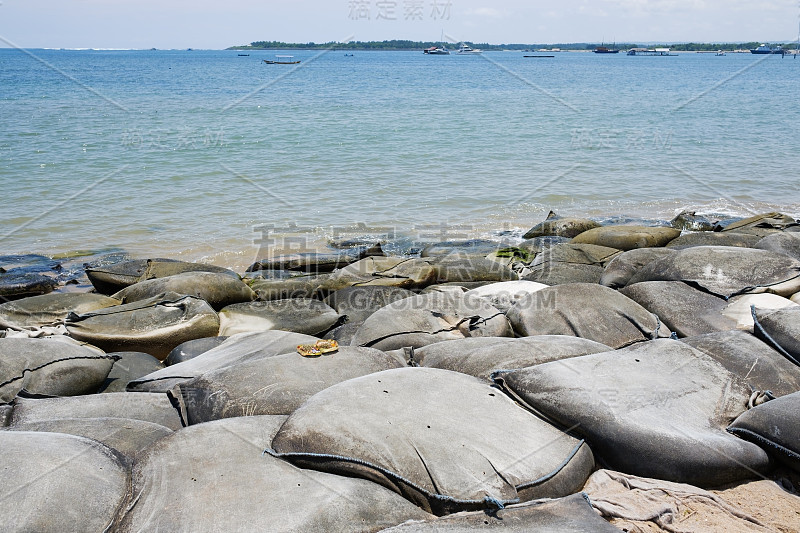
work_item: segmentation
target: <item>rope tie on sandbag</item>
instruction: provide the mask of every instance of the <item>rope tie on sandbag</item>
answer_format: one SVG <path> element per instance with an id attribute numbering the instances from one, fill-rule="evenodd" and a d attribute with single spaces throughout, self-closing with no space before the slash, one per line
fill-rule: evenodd
<path id="1" fill-rule="evenodd" d="M 748 409 L 751 409 L 755 407 L 763 404 L 767 402 L 775 399 L 775 397 L 771 391 L 768 390 L 764 391 L 753 391 L 749 399 L 748 404 Z"/>
<path id="2" fill-rule="evenodd" d="M 488 495 L 485 495 L 483 501 L 486 508 L 492 511 L 498 511 L 504 509 L 505 507 L 504 503 L 499 500 L 498 499 Z"/>

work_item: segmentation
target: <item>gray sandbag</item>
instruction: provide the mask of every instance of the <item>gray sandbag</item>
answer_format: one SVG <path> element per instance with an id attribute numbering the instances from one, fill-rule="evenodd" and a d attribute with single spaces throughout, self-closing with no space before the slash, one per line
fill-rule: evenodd
<path id="1" fill-rule="evenodd" d="M 126 509 L 116 530 L 121 533 L 151 531 L 192 532 L 245 531 L 326 533 L 330 531 L 373 532 L 412 519 L 423 519 L 430 516 L 399 496 L 369 481 L 304 470 L 262 453 L 285 418 L 274 415 L 220 420 L 184 429 L 157 442 L 138 459 L 133 471 L 133 497 L 137 504 Z"/>
<path id="2" fill-rule="evenodd" d="M 512 331 L 503 313 L 482 299 L 458 293 L 429 293 L 415 296 L 394 302 L 371 315 L 357 331 L 350 345 L 371 347 L 386 351 L 409 347 L 419 347 L 446 340 L 470 337 L 507 337 L 512 335 Z"/>
<path id="3" fill-rule="evenodd" d="M 126 418 L 65 418 L 22 423 L 6 429 L 10 431 L 44 432 L 68 434 L 93 440 L 115 450 L 126 457 L 132 458 L 143 450 L 148 448 L 155 442 L 173 433 L 171 429 L 154 423 Z"/>
<path id="4" fill-rule="evenodd" d="M 79 315 L 72 314 L 67 317 L 66 324 L 69 335 L 76 339 L 90 343 L 110 352 L 121 351 L 137 351 L 150 354 L 162 360 L 178 345 L 189 340 L 217 335 L 219 330 L 219 317 L 205 301 L 195 297 L 180 295 L 176 293 L 166 293 L 156 297 L 128 304 L 117 306 Z"/>
<path id="5" fill-rule="evenodd" d="M 332 308 L 323 302 L 315 299 L 295 299 L 250 302 L 231 305 L 220 311 L 220 335 L 229 336 L 240 333 L 273 330 L 280 330 L 312 335 L 321 335 L 333 328 L 339 323 L 342 317 Z"/>
<path id="6" fill-rule="evenodd" d="M 796 392 L 754 407 L 741 415 L 728 428 L 729 432 L 741 438 L 759 445 L 769 453 L 800 473 L 800 392 Z"/>
<path id="7" fill-rule="evenodd" d="M 210 372 L 254 358 L 270 355 L 278 355 L 294 351 L 299 344 L 313 344 L 319 339 L 306 335 L 276 330 L 271 331 L 240 334 L 231 337 L 217 347 L 186 361 L 176 364 L 129 382 L 127 390 L 131 392 L 155 392 L 166 393 L 179 383 L 193 379 L 205 373 Z"/>
<path id="8" fill-rule="evenodd" d="M 426 258 L 435 258 L 448 256 L 475 257 L 483 257 L 505 247 L 504 243 L 482 239 L 473 239 L 462 241 L 445 241 L 427 245 L 420 252 L 421 257 Z"/>
<path id="9" fill-rule="evenodd" d="M 179 411 L 175 408 L 166 394 L 155 394 L 109 393 L 65 398 L 16 398 L 9 423 L 10 426 L 59 419 L 78 419 L 123 418 L 144 421 L 166 427 L 173 431 L 183 427 Z"/>
<path id="10" fill-rule="evenodd" d="M 15 268 L 7 272 L 0 272 L 0 301 L 6 302 L 12 300 L 47 294 L 52 292 L 56 288 L 58 284 L 55 279 L 39 274 L 30 272 L 18 273 Z"/>
<path id="11" fill-rule="evenodd" d="M 733 297 L 729 299 L 725 308 L 722 312 L 723 315 L 736 323 L 736 328 L 754 333 L 754 322 L 752 310 L 753 305 L 761 311 L 780 309 L 799 305 L 787 298 L 769 293 L 761 293 L 759 294 L 744 294 Z"/>
<path id="12" fill-rule="evenodd" d="M 0 469 L 3 473 L 3 482 L 0 488 L 0 516 L 4 516 L 2 528 L 4 532 L 35 532 L 39 533 L 58 532 L 97 532 L 109 530 L 117 514 L 127 503 L 129 475 L 120 455 L 95 441 L 70 435 L 55 433 L 0 431 Z"/>
<path id="13" fill-rule="evenodd" d="M 190 340 L 179 345 L 173 349 L 164 361 L 164 365 L 169 366 L 189 360 L 220 345 L 230 337 L 227 336 L 216 336 Z"/>
<path id="14" fill-rule="evenodd" d="M 778 253 L 800 260 L 800 233 L 786 232 L 780 232 L 760 239 L 754 247 L 758 249 L 768 250 Z"/>
<path id="15" fill-rule="evenodd" d="M 770 292 L 784 296 L 788 296 L 800 290 L 800 261 L 770 251 L 746 248 L 710 246 L 700 246 L 683 249 L 653 262 L 643 268 L 629 281 L 629 285 L 644 281 L 682 281 L 700 289 L 727 299 L 738 294 Z"/>
<path id="16" fill-rule="evenodd" d="M 672 248 L 681 248 L 699 246 L 717 246 L 740 247 L 753 248 L 762 239 L 759 236 L 746 233 L 730 232 L 700 232 L 698 233 L 689 233 L 681 236 L 669 242 L 665 247 Z"/>
<path id="17" fill-rule="evenodd" d="M 568 263 L 586 265 L 591 265 L 603 267 L 621 253 L 620 249 L 592 244 L 584 244 L 571 242 L 571 243 L 556 244 L 542 248 L 529 265 L 534 266 L 550 263 Z"/>
<path id="18" fill-rule="evenodd" d="M 316 394 L 290 416 L 278 432 L 268 453 L 302 467 L 373 480 L 404 496 L 424 509 L 438 515 L 461 511 L 499 508 L 505 505 L 545 497 L 561 497 L 578 491 L 594 467 L 593 455 L 587 445 L 527 412 L 501 392 L 480 380 L 460 373 L 428 368 L 404 368 L 375 373 L 335 385 Z"/>
<path id="19" fill-rule="evenodd" d="M 526 274 L 522 279 L 528 281 L 545 284 L 549 286 L 559 285 L 573 283 L 599 283 L 604 271 L 603 266 L 560 262 L 548 262 L 530 268 L 530 273 Z"/>
<path id="20" fill-rule="evenodd" d="M 40 339 L 20 338 L 0 338 L 0 404 L 11 402 L 18 393 L 24 389 L 31 393 L 59 396 L 70 396 L 95 393 L 108 375 L 116 358 L 64 337 Z"/>
<path id="21" fill-rule="evenodd" d="M 724 299 L 696 289 L 683 282 L 654 281 L 639 283 L 620 289 L 620 293 L 626 296 L 660 318 L 664 325 L 680 337 L 690 336 L 735 329 L 738 324 L 722 314 L 726 307 L 726 303 Z"/>
<path id="22" fill-rule="evenodd" d="M 447 256 L 437 259 L 432 262 L 436 272 L 436 279 L 439 284 L 447 282 L 454 283 L 493 281 L 491 282 L 502 281 L 518 280 L 519 276 L 510 268 L 506 265 L 492 260 L 480 257 L 460 257 Z"/>
<path id="23" fill-rule="evenodd" d="M 496 380 L 508 391 L 535 411 L 565 427 L 572 428 L 587 439 L 600 461 L 612 468 L 630 474 L 708 487 L 748 478 L 755 472 L 764 472 L 770 465 L 769 458 L 759 447 L 735 438 L 724 431 L 727 425 L 746 410 L 751 394 L 749 386 L 707 355 L 679 341 L 660 339 L 610 352 L 589 355 L 540 365 L 500 375 Z"/>
<path id="24" fill-rule="evenodd" d="M 298 276 L 285 279 L 265 279 L 257 278 L 249 282 L 251 289 L 256 293 L 258 300 L 264 301 L 299 298 L 324 298 L 333 288 L 330 273 L 321 275 Z"/>
<path id="25" fill-rule="evenodd" d="M 326 334 L 326 337 L 330 339 L 335 340 L 342 346 L 349 346 L 351 343 L 356 333 L 363 323 L 363 322 L 348 322 L 337 327 L 336 327 Z"/>
<path id="26" fill-rule="evenodd" d="M 470 352 L 478 349 L 496 345 L 508 345 L 516 340 L 512 337 L 469 337 L 460 339 L 450 340 L 435 343 L 415 349 L 408 349 L 409 361 L 414 366 L 427 366 L 434 367 L 434 364 L 426 364 L 426 358 L 431 362 L 437 361 L 448 358 L 454 354 L 458 354 Z"/>
<path id="27" fill-rule="evenodd" d="M 680 236 L 680 231 L 671 227 L 666 227 L 624 226 L 607 226 L 593 229 L 583 232 L 573 239 L 571 243 L 584 243 L 610 247 L 625 251 L 637 248 L 652 247 L 663 247 L 674 239 Z"/>
<path id="28" fill-rule="evenodd" d="M 755 335 L 769 344 L 794 363 L 800 366 L 800 305 L 776 310 L 760 310 L 753 307 L 754 329 Z"/>
<path id="29" fill-rule="evenodd" d="M 507 316 L 515 331 L 521 336 L 548 335 L 569 335 L 592 340 L 616 348 L 661 337 L 669 337 L 670 333 L 657 317 L 632 300 L 612 289 L 595 284 L 576 283 L 553 286 L 537 292 L 518 302 L 508 311 Z"/>
<path id="30" fill-rule="evenodd" d="M 532 239 L 537 237 L 550 236 L 557 236 L 571 238 L 575 237 L 581 233 L 588 230 L 600 227 L 600 224 L 592 220 L 578 217 L 561 217 L 550 211 L 546 219 L 542 222 L 536 225 L 523 235 L 523 239 Z"/>
<path id="31" fill-rule="evenodd" d="M 353 263 L 368 256 L 384 256 L 379 244 L 370 247 L 361 247 L 325 253 L 311 252 L 282 255 L 260 260 L 248 267 L 247 272 L 263 270 L 281 270 L 314 273 L 328 273 Z"/>
<path id="32" fill-rule="evenodd" d="M 105 266 L 86 268 L 86 273 L 89 280 L 98 292 L 102 294 L 110 295 L 115 293 L 122 289 L 139 281 L 147 268 L 149 262 L 153 261 L 161 263 L 166 262 L 178 262 L 170 259 L 158 258 L 154 259 L 146 259 L 127 261 Z"/>
<path id="33" fill-rule="evenodd" d="M 0 329 L 27 330 L 62 325 L 68 315 L 72 312 L 80 314 L 97 310 L 120 304 L 118 300 L 101 295 L 88 293 L 55 293 L 29 297 L 0 305 Z"/>
<path id="34" fill-rule="evenodd" d="M 725 227 L 718 227 L 714 230 L 744 232 L 753 230 L 780 231 L 793 226 L 797 226 L 796 220 L 789 216 L 776 212 L 770 212 L 735 221 L 725 225 Z"/>
<path id="35" fill-rule="evenodd" d="M 223 418 L 259 415 L 289 415 L 313 395 L 328 387 L 346 380 L 380 371 L 403 367 L 396 359 L 376 349 L 343 346 L 337 352 L 316 357 L 304 357 L 295 351 L 275 356 L 263 356 L 207 373 L 178 385 L 172 394 L 178 398 L 187 423 L 193 425 Z"/>
<path id="36" fill-rule="evenodd" d="M 687 231 L 711 231 L 714 229 L 714 225 L 706 216 L 698 215 L 693 211 L 683 211 L 670 221 L 670 225 L 675 229 Z"/>
<path id="37" fill-rule="evenodd" d="M 472 296 L 483 298 L 495 307 L 502 311 L 507 311 L 518 300 L 547 287 L 546 284 L 523 280 L 498 282 L 471 289 L 466 293 Z"/>
<path id="38" fill-rule="evenodd" d="M 252 301 L 255 297 L 255 293 L 246 284 L 236 277 L 227 274 L 207 272 L 186 272 L 169 276 L 143 280 L 123 289 L 112 296 L 126 304 L 149 299 L 168 292 L 172 292 L 196 297 L 206 301 L 216 311 L 233 304 Z"/>
<path id="39" fill-rule="evenodd" d="M 353 286 L 364 286 L 371 285 L 399 287 L 409 289 L 420 289 L 436 282 L 437 270 L 429 260 L 413 258 L 393 257 L 368 257 L 330 274 L 330 279 L 325 281 L 324 287 L 331 291 Z"/>
<path id="40" fill-rule="evenodd" d="M 480 512 L 463 512 L 427 521 L 410 521 L 399 526 L 387 529 L 382 532 L 410 533 L 415 532 L 469 533 L 486 529 L 525 533 L 529 532 L 544 533 L 619 533 L 618 529 L 608 523 L 594 511 L 588 497 L 583 492 L 562 498 L 533 501 L 509 506 L 492 513 Z"/>
<path id="41" fill-rule="evenodd" d="M 630 250 L 616 256 L 606 265 L 600 280 L 600 284 L 615 289 L 624 287 L 639 270 L 648 264 L 658 259 L 660 259 L 675 252 L 669 248 L 641 248 Z"/>
<path id="42" fill-rule="evenodd" d="M 685 338 L 683 342 L 709 355 L 732 373 L 747 383 L 753 391 L 769 391 L 777 397 L 800 391 L 800 368 L 751 334 L 744 331 L 735 331 L 714 333 Z"/>
<path id="43" fill-rule="evenodd" d="M 508 339 L 502 342 L 473 346 L 463 345 L 468 341 L 478 339 L 467 339 L 437 343 L 414 351 L 414 359 L 420 361 L 421 366 L 451 370 L 487 380 L 496 372 L 523 368 L 549 362 L 595 353 L 610 351 L 610 347 L 600 343 L 578 337 L 555 335 L 543 335 L 539 336 Z"/>
<path id="44" fill-rule="evenodd" d="M 141 352 L 116 352 L 108 355 L 117 357 L 107 377 L 97 392 L 105 393 L 118 392 L 124 392 L 128 382 L 152 373 L 164 368 L 164 364 L 156 358 L 148 354 Z"/>
<path id="45" fill-rule="evenodd" d="M 363 322 L 366 318 L 379 309 L 395 301 L 415 295 L 411 291 L 397 287 L 375 286 L 360 286 L 345 288 L 332 293 L 323 301 L 341 315 L 346 315 L 349 323 L 356 322 Z"/>

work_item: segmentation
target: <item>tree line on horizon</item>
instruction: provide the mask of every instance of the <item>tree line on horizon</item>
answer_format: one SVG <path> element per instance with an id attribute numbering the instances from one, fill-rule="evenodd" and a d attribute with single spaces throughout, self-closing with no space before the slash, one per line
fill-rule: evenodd
<path id="1" fill-rule="evenodd" d="M 332 42 L 322 43 L 309 42 L 305 43 L 290 43 L 275 41 L 256 41 L 247 45 L 231 47 L 227 50 L 251 50 L 255 49 L 272 50 L 314 50 L 333 49 L 338 50 L 389 51 L 419 50 L 436 46 L 445 46 L 452 49 L 458 46 L 454 43 L 445 43 L 438 41 L 386 40 L 382 41 L 355 41 L 343 43 Z M 474 43 L 465 41 L 469 46 L 489 51 L 516 50 L 526 50 L 544 48 L 558 48 L 562 50 L 593 50 L 599 46 L 623 50 L 634 48 L 643 48 L 662 47 L 669 48 L 674 51 L 706 51 L 748 49 L 757 48 L 762 42 L 724 43 L 686 43 L 655 45 L 647 45 L 632 43 L 619 43 L 611 44 L 589 43 L 524 44 L 503 44 L 495 45 L 487 43 Z M 795 43 L 782 43 L 783 48 L 788 48 Z"/>

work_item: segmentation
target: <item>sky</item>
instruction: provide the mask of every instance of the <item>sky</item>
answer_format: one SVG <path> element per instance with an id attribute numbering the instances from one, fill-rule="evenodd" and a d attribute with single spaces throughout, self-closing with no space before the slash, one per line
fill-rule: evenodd
<path id="1" fill-rule="evenodd" d="M 0 0 L 0 45 L 30 48 L 177 48 L 220 49 L 261 40 L 290 42 L 404 39 L 427 41 L 445 40 L 493 43 L 639 42 L 785 42 L 797 40 L 800 17 L 800 0 L 383 0 L 240 0 L 233 2 L 202 0 Z"/>

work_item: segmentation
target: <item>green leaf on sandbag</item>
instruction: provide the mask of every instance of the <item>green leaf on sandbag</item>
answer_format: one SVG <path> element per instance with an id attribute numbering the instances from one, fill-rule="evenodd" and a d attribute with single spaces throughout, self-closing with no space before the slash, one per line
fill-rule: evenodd
<path id="1" fill-rule="evenodd" d="M 127 503 L 129 479 L 128 469 L 120 455 L 99 443 L 85 438 L 56 433 L 0 431 L 0 469 L 3 473 L 3 483 L 0 489 L 0 516 L 4 517 L 3 529 L 7 531 L 35 531 L 41 533 L 73 531 L 94 532 L 109 530 L 118 512 Z"/>
<path id="2" fill-rule="evenodd" d="M 531 409 L 565 427 L 576 427 L 575 432 L 586 438 L 600 461 L 621 472 L 700 486 L 713 486 L 748 478 L 755 472 L 764 472 L 771 464 L 761 448 L 725 433 L 725 427 L 746 409 L 751 393 L 750 387 L 707 355 L 679 341 L 659 339 L 618 350 L 548 363 L 501 375 L 495 380 Z"/>
<path id="3" fill-rule="evenodd" d="M 54 337 L 41 339 L 21 338 L 0 338 L 0 403 L 10 403 L 20 391 L 24 389 L 31 393 L 56 396 L 74 396 L 96 392 L 108 375 L 116 358 L 65 337 Z"/>
<path id="4" fill-rule="evenodd" d="M 273 531 L 322 533 L 332 531 L 368 532 L 381 530 L 414 519 L 423 519 L 431 517 L 398 495 L 369 481 L 304 470 L 263 453 L 285 418 L 281 416 L 256 416 L 220 420 L 186 428 L 159 441 L 137 458 L 133 471 L 133 492 L 137 502 L 125 510 L 116 530 L 122 533 L 143 531 L 202 532 L 265 530 Z"/>
<path id="5" fill-rule="evenodd" d="M 402 368 L 372 374 L 335 385 L 316 394 L 291 415 L 277 433 L 268 453 L 302 467 L 373 480 L 404 496 L 424 509 L 439 515 L 468 510 L 497 509 L 509 504 L 545 497 L 561 497 L 578 491 L 594 467 L 594 459 L 588 446 L 529 413 L 495 388 L 476 378 L 445 370 L 426 368 Z"/>
<path id="6" fill-rule="evenodd" d="M 217 335 L 219 331 L 219 317 L 207 302 L 198 298 L 174 293 L 166 293 L 156 297 L 128 304 L 120 305 L 81 315 L 70 314 L 66 321 L 67 330 L 72 337 L 92 344 L 110 352 L 119 351 L 137 351 L 147 353 L 162 360 L 178 345 L 189 340 Z"/>

